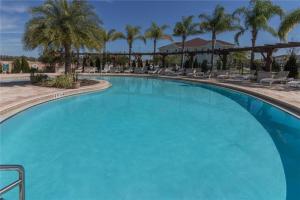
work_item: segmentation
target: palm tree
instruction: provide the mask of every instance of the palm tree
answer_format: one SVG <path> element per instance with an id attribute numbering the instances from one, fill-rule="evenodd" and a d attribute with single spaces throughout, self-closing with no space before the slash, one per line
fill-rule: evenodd
<path id="1" fill-rule="evenodd" d="M 165 34 L 165 30 L 169 27 L 166 25 L 159 26 L 154 22 L 152 22 L 151 27 L 147 29 L 145 33 L 145 37 L 153 40 L 153 62 L 155 57 L 156 51 L 157 41 L 160 40 L 168 40 L 172 41 L 172 36 L 167 34 Z"/>
<path id="2" fill-rule="evenodd" d="M 298 24 L 300 24 L 300 8 L 299 8 L 286 15 L 280 25 L 279 29 L 278 34 L 281 40 L 287 40 L 287 36 L 290 31 Z"/>
<path id="3" fill-rule="evenodd" d="M 47 0 L 43 5 L 31 8 L 32 18 L 27 22 L 23 39 L 25 49 L 34 49 L 38 47 L 46 48 L 50 46 L 57 49 L 63 49 L 64 53 L 65 69 L 65 73 L 71 73 L 71 68 L 72 48 L 77 48 L 80 46 L 91 48 L 97 48 L 100 46 L 94 42 L 98 40 L 99 29 L 101 22 L 91 6 L 85 1 L 81 1 L 75 0 L 71 1 L 65 0 Z"/>
<path id="4" fill-rule="evenodd" d="M 124 35 L 120 32 L 116 32 L 116 30 L 115 29 L 111 29 L 107 31 L 106 30 L 102 30 L 101 33 L 102 38 L 103 42 L 103 53 L 106 53 L 106 46 L 108 42 L 117 40 L 118 39 L 122 38 L 122 35 Z"/>
<path id="5" fill-rule="evenodd" d="M 216 38 L 218 34 L 228 31 L 232 31 L 237 29 L 240 27 L 233 23 L 237 20 L 230 14 L 225 13 L 225 10 L 223 6 L 217 5 L 212 15 L 202 14 L 199 15 L 199 17 L 202 21 L 200 24 L 200 32 L 203 33 L 207 33 L 207 32 L 211 33 L 211 38 L 212 36 L 211 43 L 211 47 L 212 51 L 211 58 L 211 71 L 212 71 L 214 63 L 214 51 L 216 42 Z"/>
<path id="6" fill-rule="evenodd" d="M 142 29 L 138 26 L 136 26 L 126 25 L 125 29 L 126 33 L 125 35 L 123 34 L 120 35 L 120 38 L 125 39 L 127 41 L 129 50 L 128 49 L 129 57 L 129 67 L 131 64 L 131 60 L 132 48 L 134 41 L 138 40 L 142 40 L 145 44 L 146 42 L 146 41 L 145 37 L 140 34 L 140 29 Z"/>
<path id="7" fill-rule="evenodd" d="M 251 0 L 248 8 L 244 7 L 238 8 L 235 12 L 234 10 L 233 16 L 240 15 L 244 16 L 244 26 L 235 36 L 235 40 L 238 45 L 239 43 L 238 41 L 240 36 L 244 34 L 245 31 L 249 30 L 251 33 L 252 48 L 251 55 L 251 67 L 253 70 L 254 66 L 254 48 L 256 45 L 257 36 L 260 30 L 261 31 L 265 31 L 276 37 L 278 36 L 276 31 L 268 24 L 270 19 L 275 16 L 277 15 L 281 17 L 284 15 L 283 11 L 280 7 L 280 6 L 275 5 L 269 0 Z"/>
<path id="8" fill-rule="evenodd" d="M 188 36 L 194 35 L 199 33 L 199 32 L 196 28 L 198 25 L 195 23 L 193 23 L 193 16 L 188 16 L 190 17 L 182 17 L 182 21 L 176 23 L 176 24 L 173 30 L 173 35 L 176 36 L 181 37 L 181 69 L 183 66 L 184 52 L 185 46 L 185 42 Z"/>
<path id="9" fill-rule="evenodd" d="M 108 42 L 117 40 L 118 39 L 122 38 L 123 34 L 120 32 L 116 32 L 116 30 L 115 29 L 111 29 L 107 31 L 106 30 L 102 30 L 101 33 L 102 40 L 103 44 L 103 61 L 106 54 L 106 47 Z M 102 63 L 105 64 L 105 62 Z"/>

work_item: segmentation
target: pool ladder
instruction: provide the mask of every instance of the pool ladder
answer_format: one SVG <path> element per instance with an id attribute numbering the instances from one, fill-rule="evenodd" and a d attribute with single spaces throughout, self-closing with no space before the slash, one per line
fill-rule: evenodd
<path id="1" fill-rule="evenodd" d="M 16 187 L 19 186 L 19 200 L 25 200 L 25 171 L 23 166 L 21 165 L 0 165 L 0 171 L 14 171 L 18 172 L 19 177 L 17 178 L 19 179 L 11 183 L 3 188 L 0 189 L 0 200 L 4 200 L 2 197 L 2 195 Z"/>

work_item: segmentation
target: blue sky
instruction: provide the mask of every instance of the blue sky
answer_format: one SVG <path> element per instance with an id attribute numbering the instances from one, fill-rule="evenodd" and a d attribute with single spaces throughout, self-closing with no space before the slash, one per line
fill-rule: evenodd
<path id="1" fill-rule="evenodd" d="M 152 21 L 162 24 L 167 24 L 171 27 L 167 32 L 172 33 L 172 28 L 176 22 L 180 20 L 182 16 L 195 15 L 194 22 L 200 22 L 197 16 L 202 13 L 211 13 L 214 8 L 217 4 L 223 5 L 228 13 L 241 6 L 247 6 L 249 1 L 240 0 L 206 1 L 195 1 L 172 1 L 168 0 L 162 1 L 148 1 L 138 0 L 132 1 L 110 0 L 102 1 L 90 0 L 89 2 L 94 6 L 96 12 L 104 23 L 103 26 L 107 29 L 115 28 L 119 31 L 123 31 L 126 24 L 129 24 L 141 26 L 143 32 L 149 27 Z M 29 7 L 42 4 L 43 0 L 0 0 L 0 54 L 9 55 L 39 56 L 39 50 L 29 51 L 24 51 L 22 43 L 22 37 L 25 23 L 30 17 L 28 10 Z M 279 5 L 286 11 L 290 11 L 300 6 L 299 0 L 284 0 L 280 1 L 272 1 Z M 109 44 L 107 48 L 111 51 L 127 51 L 128 48 L 126 42 L 119 40 Z M 280 42 L 267 33 L 259 33 L 257 44 L 266 44 Z M 148 41 L 146 46 L 141 42 L 136 42 L 134 45 L 134 51 L 151 51 L 153 47 L 152 41 Z M 300 41 L 300 26 L 297 26 L 289 35 L 289 41 Z M 224 40 L 229 42 L 233 42 L 233 33 L 231 32 L 218 35 L 218 39 Z M 248 32 L 241 39 L 240 46 L 250 46 L 250 36 Z M 274 17 L 270 22 L 274 29 L 278 27 L 280 18 Z M 206 39 L 210 39 L 209 33 L 196 36 Z M 168 41 L 160 41 L 157 46 L 161 46 L 168 43 Z M 175 40 L 180 40 L 180 38 L 175 38 Z"/>

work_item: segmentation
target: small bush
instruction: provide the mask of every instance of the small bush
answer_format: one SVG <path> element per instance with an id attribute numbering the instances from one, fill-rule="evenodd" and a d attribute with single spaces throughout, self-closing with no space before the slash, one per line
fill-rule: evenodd
<path id="1" fill-rule="evenodd" d="M 44 82 L 48 80 L 48 76 L 44 74 L 36 74 L 35 76 L 32 72 L 32 75 L 30 77 L 31 82 L 34 84 L 42 84 Z"/>
<path id="2" fill-rule="evenodd" d="M 293 53 L 292 53 L 289 58 L 284 68 L 285 71 L 289 71 L 289 77 L 293 78 L 297 78 L 298 74 L 298 70 L 297 61 L 296 55 Z"/>
<path id="3" fill-rule="evenodd" d="M 201 65 L 201 71 L 203 72 L 207 72 L 208 70 L 208 64 L 207 60 L 203 60 L 202 64 Z"/>
<path id="4" fill-rule="evenodd" d="M 74 77 L 71 75 L 61 75 L 63 76 L 59 76 L 54 79 L 53 87 L 62 88 L 71 88 L 73 87 Z"/>

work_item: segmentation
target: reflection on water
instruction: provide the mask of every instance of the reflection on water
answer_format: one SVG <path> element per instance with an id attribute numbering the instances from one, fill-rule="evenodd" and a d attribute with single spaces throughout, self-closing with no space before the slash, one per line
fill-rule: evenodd
<path id="1" fill-rule="evenodd" d="M 122 92 L 126 95 L 146 95 L 157 96 L 152 94 L 158 94 L 166 98 L 174 99 L 175 98 L 187 99 L 192 104 L 197 104 L 218 107 L 223 105 L 218 102 L 214 102 L 214 99 L 207 98 L 205 99 L 201 99 L 197 98 L 197 90 L 193 90 L 193 87 L 201 87 L 208 90 L 201 90 L 201 92 L 206 92 L 208 97 L 212 93 L 218 93 L 227 97 L 236 102 L 244 108 L 256 118 L 264 127 L 268 131 L 274 142 L 280 154 L 285 172 L 287 188 L 287 200 L 299 199 L 300 195 L 300 119 L 293 116 L 273 106 L 251 96 L 248 96 L 238 92 L 218 87 L 204 84 L 186 83 L 182 82 L 181 84 L 183 92 L 178 91 L 178 87 L 173 93 L 168 87 L 168 90 L 163 90 L 166 88 L 156 80 L 139 82 L 139 78 L 127 78 L 101 77 L 101 79 L 105 79 L 113 83 L 114 88 L 122 85 Z M 172 81 L 166 81 L 166 84 L 172 84 Z M 124 90 L 124 85 L 128 86 L 125 92 Z M 190 93 L 186 91 L 190 89 Z"/>

